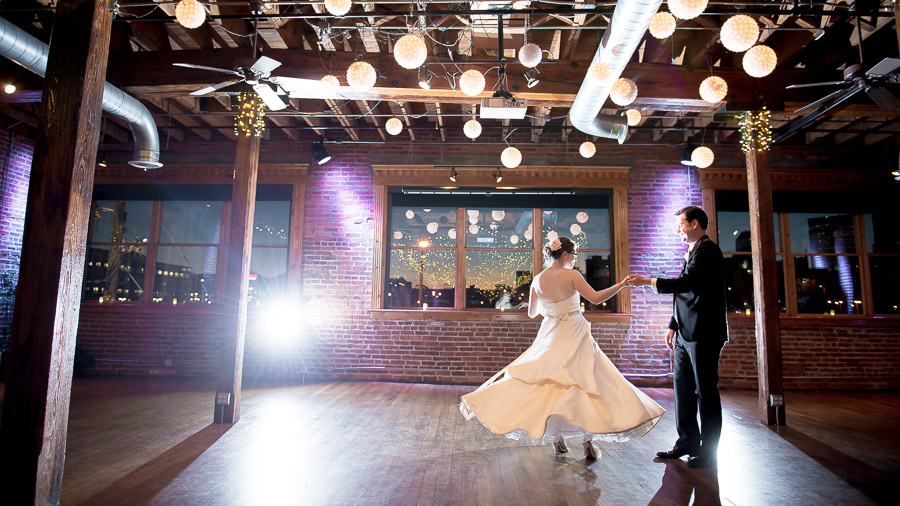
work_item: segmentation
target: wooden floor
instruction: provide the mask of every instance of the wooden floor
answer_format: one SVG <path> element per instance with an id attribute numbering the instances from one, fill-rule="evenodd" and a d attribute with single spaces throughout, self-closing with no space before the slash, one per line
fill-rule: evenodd
<path id="1" fill-rule="evenodd" d="M 211 425 L 213 385 L 173 381 L 89 379 L 74 382 L 62 498 L 63 504 L 108 505 L 155 504 L 180 505 L 320 505 L 441 504 L 548 505 L 560 504 L 659 505 L 838 505 L 895 504 L 900 474 L 899 393 L 788 392 L 788 427 L 770 428 L 756 422 L 754 391 L 724 391 L 725 419 L 717 469 L 692 470 L 683 461 L 654 461 L 654 451 L 670 448 L 675 436 L 673 412 L 667 413 L 657 427 L 643 438 L 626 443 L 601 443 L 601 459 L 586 462 L 577 441 L 570 441 L 571 452 L 555 457 L 550 447 L 493 435 L 476 422 L 464 422 L 455 405 L 469 387 L 382 383 L 331 383 L 245 389 L 242 420 L 233 426 Z M 647 392 L 671 411 L 671 391 L 649 388 Z"/>

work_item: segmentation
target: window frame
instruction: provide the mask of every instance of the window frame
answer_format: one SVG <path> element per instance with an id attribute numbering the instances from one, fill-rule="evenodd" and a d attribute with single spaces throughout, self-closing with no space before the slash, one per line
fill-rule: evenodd
<path id="1" fill-rule="evenodd" d="M 502 311 L 495 309 L 465 309 L 464 290 L 456 289 L 456 308 L 402 309 L 386 309 L 384 298 L 390 251 L 390 191 L 392 187 L 413 188 L 448 188 L 450 168 L 457 170 L 459 180 L 467 188 L 495 188 L 502 190 L 537 188 L 560 189 L 611 189 L 611 225 L 610 248 L 614 253 L 614 267 L 616 275 L 627 273 L 630 269 L 628 226 L 628 186 L 630 167 L 608 166 L 521 166 L 504 173 L 503 187 L 498 187 L 491 173 L 497 170 L 494 166 L 373 165 L 373 179 L 375 199 L 374 234 L 371 302 L 369 312 L 376 319 L 498 320 L 507 321 L 530 321 L 525 311 Z M 617 313 L 590 311 L 584 314 L 589 321 L 630 322 L 631 300 L 629 290 L 623 290 L 619 295 Z M 541 241 L 533 241 L 533 272 L 538 273 L 542 268 Z M 462 207 L 457 207 L 457 230 L 463 230 L 466 218 Z M 457 272 L 464 268 L 464 258 L 457 253 Z M 542 230 L 543 222 L 535 216 L 534 230 Z"/>

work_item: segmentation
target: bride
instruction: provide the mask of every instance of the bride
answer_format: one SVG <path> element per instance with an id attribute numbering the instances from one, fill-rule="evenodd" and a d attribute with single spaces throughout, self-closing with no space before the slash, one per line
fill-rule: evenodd
<path id="1" fill-rule="evenodd" d="M 562 236 L 543 248 L 546 268 L 535 277 L 531 285 L 528 314 L 531 319 L 541 313 L 544 318 L 533 344 L 520 356 L 473 392 L 462 396 L 459 408 L 468 421 L 475 417 L 492 432 L 516 438 L 523 432 L 534 439 L 552 440 L 557 453 L 568 452 L 564 437 L 582 435 L 586 459 L 596 459 L 599 453 L 591 441 L 595 435 L 604 440 L 623 441 L 635 436 L 643 436 L 653 428 L 666 410 L 626 380 L 601 350 L 590 334 L 590 325 L 580 312 L 579 295 L 596 305 L 608 299 L 626 285 L 623 281 L 599 292 L 592 289 L 579 272 L 573 269 L 577 255 L 574 242 Z"/>

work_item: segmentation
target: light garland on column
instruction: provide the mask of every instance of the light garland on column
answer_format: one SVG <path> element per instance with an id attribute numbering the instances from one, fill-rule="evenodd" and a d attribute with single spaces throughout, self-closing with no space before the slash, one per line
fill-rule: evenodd
<path id="1" fill-rule="evenodd" d="M 771 132 L 769 124 L 771 113 L 764 107 L 760 112 L 755 115 L 751 112 L 744 112 L 740 114 L 739 121 L 740 141 L 742 152 L 746 153 L 750 152 L 753 148 L 755 137 L 756 147 L 756 151 L 765 151 L 769 150 L 772 140 Z"/>
<path id="2" fill-rule="evenodd" d="M 249 136 L 254 135 L 259 137 L 265 128 L 264 116 L 265 112 L 265 107 L 263 103 L 255 92 L 241 92 L 238 96 L 238 113 L 235 119 L 235 134 L 239 136 L 242 134 Z"/>

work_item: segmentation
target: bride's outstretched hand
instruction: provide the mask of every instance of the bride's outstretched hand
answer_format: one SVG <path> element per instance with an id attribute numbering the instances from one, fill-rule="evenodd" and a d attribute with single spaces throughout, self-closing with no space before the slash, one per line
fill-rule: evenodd
<path id="1" fill-rule="evenodd" d="M 637 286 L 650 285 L 650 279 L 644 276 L 639 275 L 635 274 L 629 274 L 625 279 L 626 285 L 632 287 Z"/>

